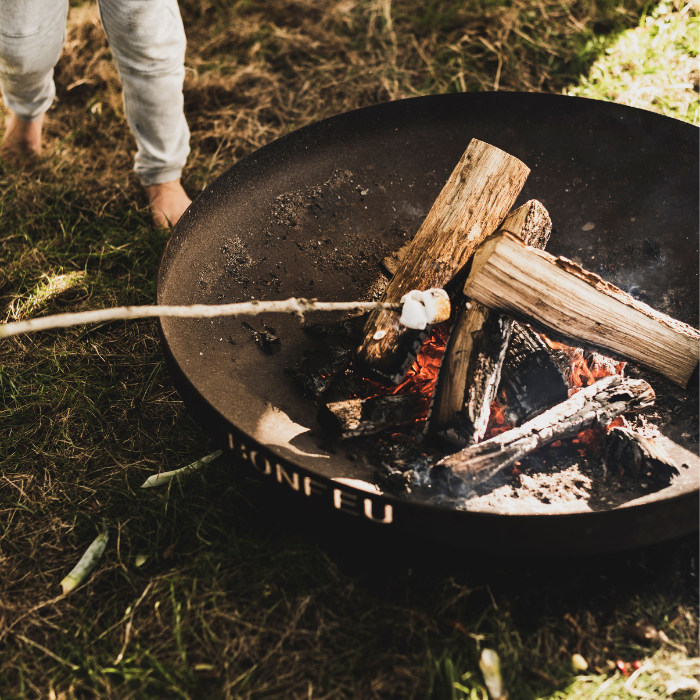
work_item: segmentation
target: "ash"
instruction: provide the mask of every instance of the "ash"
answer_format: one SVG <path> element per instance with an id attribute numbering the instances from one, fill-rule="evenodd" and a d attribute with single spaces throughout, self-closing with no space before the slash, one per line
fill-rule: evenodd
<path id="1" fill-rule="evenodd" d="M 410 433 L 396 433 L 382 437 L 377 442 L 368 456 L 368 460 L 375 468 L 376 472 L 377 484 L 381 490 L 397 494 L 406 494 L 411 493 L 413 487 L 427 487 L 431 480 L 430 473 L 432 466 L 442 457 L 442 453 L 435 449 L 425 445 L 423 435 L 415 430 Z"/>

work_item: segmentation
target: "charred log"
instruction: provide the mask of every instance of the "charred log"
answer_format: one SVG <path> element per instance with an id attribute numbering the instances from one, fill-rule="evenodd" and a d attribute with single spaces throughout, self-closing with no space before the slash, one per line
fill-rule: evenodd
<path id="1" fill-rule="evenodd" d="M 316 399 L 321 397 L 330 387 L 338 375 L 351 364 L 353 357 L 352 352 L 338 346 L 329 346 L 308 353 L 295 368 L 288 373 L 294 378 L 301 392 L 305 395 Z"/>
<path id="2" fill-rule="evenodd" d="M 698 365 L 700 357 L 700 331 L 655 310 L 599 277 L 565 258 L 558 258 L 527 246 L 509 233 L 498 233 L 485 242 L 476 253 L 464 290 L 466 295 L 493 309 L 530 324 L 564 343 L 608 351 L 612 354 L 630 359 L 659 372 L 680 386 L 685 386 Z"/>
<path id="3" fill-rule="evenodd" d="M 512 320 L 474 301 L 467 300 L 458 313 L 441 367 L 439 381 L 430 422 L 430 432 L 438 434 L 445 442 L 456 447 L 463 447 L 480 441 L 485 435 L 489 418 L 490 407 L 495 397 L 501 376 L 501 369 L 511 334 Z M 546 208 L 536 200 L 531 200 L 509 215 L 500 228 L 519 236 L 528 244 L 538 248 L 544 248 L 551 234 L 552 223 Z"/>
<path id="4" fill-rule="evenodd" d="M 538 335 L 527 327 L 514 322 L 512 335 L 505 357 L 501 379 L 500 388 L 505 400 L 505 421 L 510 424 L 517 425 L 568 399 L 569 386 L 563 370 L 552 357 L 548 348 Z"/>
<path id="5" fill-rule="evenodd" d="M 415 423 L 428 409 L 430 399 L 417 394 L 380 396 L 364 399 L 353 399 L 330 403 L 321 408 L 317 417 L 318 424 L 332 437 L 343 439 L 365 435 L 369 435 Z"/>
<path id="6" fill-rule="evenodd" d="M 443 288 L 468 262 L 477 246 L 504 221 L 530 171 L 522 162 L 499 149 L 474 139 L 459 162 L 415 237 L 382 297 L 382 301 L 397 302 L 410 289 Z M 393 383 L 399 383 L 410 367 L 426 335 L 426 331 L 412 331 L 400 325 L 396 314 L 382 311 L 370 315 L 365 330 L 364 339 L 358 350 L 358 356 L 371 370 Z"/>
<path id="7" fill-rule="evenodd" d="M 575 394 L 564 402 L 520 426 L 449 456 L 439 462 L 438 466 L 451 468 L 454 473 L 475 484 L 488 478 L 500 470 L 512 464 L 537 448 L 555 441 L 574 436 L 587 429 L 606 426 L 612 420 L 626 411 L 637 410 L 653 404 L 655 393 L 646 381 L 611 376 L 603 379 Z"/>
<path id="8" fill-rule="evenodd" d="M 600 457 L 608 472 L 619 477 L 631 476 L 637 479 L 646 478 L 657 484 L 668 486 L 674 476 L 679 475 L 678 466 L 655 439 L 646 437 L 628 428 L 622 427 L 615 427 L 608 432 L 600 448 Z"/>

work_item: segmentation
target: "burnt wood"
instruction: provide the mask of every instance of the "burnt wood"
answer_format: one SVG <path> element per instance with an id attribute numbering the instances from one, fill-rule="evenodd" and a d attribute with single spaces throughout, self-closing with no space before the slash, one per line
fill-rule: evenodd
<path id="1" fill-rule="evenodd" d="M 414 289 L 424 290 L 434 287 L 443 288 L 470 259 L 478 245 L 501 224 L 516 200 L 530 171 L 521 161 L 499 149 L 473 138 L 429 212 L 382 296 L 382 301 L 399 301 L 403 295 Z M 380 311 L 370 314 L 365 330 L 364 340 L 358 349 L 358 357 L 370 369 L 388 381 L 398 384 L 410 367 L 426 335 L 425 331 L 414 331 L 401 326 L 397 314 Z"/>
<path id="2" fill-rule="evenodd" d="M 595 349 L 604 349 L 655 370 L 681 386 L 686 386 L 700 359 L 700 331 L 654 309 L 567 258 L 554 256 L 527 246 L 517 238 L 507 233 L 497 233 L 482 245 L 476 253 L 464 290 L 465 294 L 492 308 L 541 328 L 563 342 Z"/>
<path id="3" fill-rule="evenodd" d="M 365 399 L 351 399 L 327 404 L 320 409 L 317 419 L 319 424 L 330 436 L 344 439 L 364 435 L 368 435 L 414 423 L 427 408 L 429 400 L 418 394 L 404 394 L 373 397 Z"/>
<path id="4" fill-rule="evenodd" d="M 539 335 L 526 326 L 513 321 L 513 329 L 504 361 L 499 389 L 499 393 L 503 393 L 505 401 L 505 419 L 508 424 L 518 425 L 551 407 L 566 400 L 568 396 L 569 385 L 565 373 L 551 355 L 549 349 Z"/>
<path id="5" fill-rule="evenodd" d="M 462 447 L 478 442 L 484 437 L 488 423 L 491 404 L 495 398 L 501 375 L 501 369 L 511 334 L 512 320 L 472 300 L 466 300 L 458 312 L 441 367 L 428 431 L 437 434 L 450 445 Z M 538 200 L 531 200 L 508 215 L 500 229 L 518 236 L 527 244 L 537 248 L 545 248 L 553 229 L 551 219 L 545 207 Z"/>
<path id="6" fill-rule="evenodd" d="M 618 477 L 622 477 L 630 475 L 638 479 L 647 478 L 657 484 L 664 486 L 669 485 L 673 477 L 679 475 L 679 470 L 675 462 L 654 438 L 646 437 L 626 427 L 615 427 L 608 432 L 600 448 L 600 457 L 607 470 Z"/>
<path id="7" fill-rule="evenodd" d="M 449 467 L 454 472 L 475 483 L 486 479 L 500 470 L 509 466 L 537 448 L 557 440 L 575 436 L 581 431 L 596 427 L 603 427 L 616 417 L 627 411 L 636 410 L 652 405 L 656 394 L 647 382 L 637 379 L 625 379 L 618 376 L 607 377 L 580 391 L 562 403 L 520 426 L 449 456 L 439 462 L 438 466 Z"/>

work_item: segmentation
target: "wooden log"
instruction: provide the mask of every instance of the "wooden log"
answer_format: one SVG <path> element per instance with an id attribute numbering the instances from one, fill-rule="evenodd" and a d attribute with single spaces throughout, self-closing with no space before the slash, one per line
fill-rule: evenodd
<path id="1" fill-rule="evenodd" d="M 512 320 L 474 301 L 467 300 L 457 314 L 441 369 L 428 432 L 437 434 L 450 445 L 462 447 L 478 442 L 484 437 L 489 419 L 490 407 L 496 395 L 501 376 L 501 369 L 511 334 Z M 528 244 L 538 248 L 545 248 L 552 230 L 551 219 L 545 207 L 538 200 L 531 200 L 509 214 L 500 229 L 518 236 Z"/>
<path id="2" fill-rule="evenodd" d="M 535 245 L 535 243 L 529 242 L 523 232 L 548 226 L 549 230 L 546 235 L 548 240 L 551 230 L 551 219 L 545 207 L 537 200 L 530 200 L 519 208 L 509 213 L 499 229 L 506 230 L 523 239 L 530 245 Z M 410 241 L 383 259 L 381 264 L 389 277 L 393 277 L 411 245 Z"/>
<path id="3" fill-rule="evenodd" d="M 449 467 L 457 474 L 475 483 L 487 479 L 498 471 L 509 466 L 537 448 L 560 439 L 571 437 L 586 429 L 605 426 L 617 416 L 627 411 L 640 409 L 653 404 L 655 396 L 653 389 L 643 380 L 627 379 L 611 375 L 578 392 L 562 403 L 518 427 L 500 434 L 490 439 L 449 456 L 438 462 L 438 466 Z"/>
<path id="4" fill-rule="evenodd" d="M 504 395 L 506 408 L 504 417 L 507 424 L 518 425 L 549 408 L 568 399 L 569 384 L 565 373 L 551 355 L 547 346 L 536 333 L 529 328 L 514 321 L 511 338 L 504 361 L 499 389 Z"/>
<path id="5" fill-rule="evenodd" d="M 342 439 L 364 435 L 368 435 L 416 423 L 429 408 L 430 399 L 418 394 L 403 394 L 373 397 L 366 399 L 353 399 L 326 404 L 320 410 L 317 417 L 318 424 L 331 436 Z"/>
<path id="6" fill-rule="evenodd" d="M 700 331 L 651 308 L 593 273 L 587 271 L 567 258 L 557 257 L 527 246 L 509 233 L 497 233 L 483 244 L 475 254 L 470 273 L 464 288 L 464 294 L 493 309 L 530 324 L 562 342 L 604 351 L 636 362 L 659 372 L 678 385 L 685 387 L 697 367 L 700 356 Z"/>
<path id="7" fill-rule="evenodd" d="M 382 299 L 397 301 L 411 289 L 444 288 L 471 258 L 475 249 L 487 236 L 495 231 L 511 209 L 529 173 L 529 168 L 516 158 L 486 143 L 473 139 L 466 150 L 409 247 L 408 251 L 384 292 Z M 363 342 L 358 349 L 358 355 L 368 368 L 388 381 L 399 383 L 410 367 L 426 335 L 426 331 L 413 331 L 400 325 L 396 314 L 374 313 L 368 318 Z"/>
<path id="8" fill-rule="evenodd" d="M 389 277 L 393 277 L 395 275 L 398 268 L 405 256 L 410 246 L 410 241 L 400 248 L 383 259 L 381 263 L 382 266 Z"/>
<path id="9" fill-rule="evenodd" d="M 665 486 L 669 485 L 673 477 L 680 474 L 677 465 L 656 440 L 644 436 L 626 427 L 615 427 L 608 432 L 600 448 L 600 457 L 608 472 L 620 477 L 631 476 L 638 479 L 647 478 L 656 483 Z"/>

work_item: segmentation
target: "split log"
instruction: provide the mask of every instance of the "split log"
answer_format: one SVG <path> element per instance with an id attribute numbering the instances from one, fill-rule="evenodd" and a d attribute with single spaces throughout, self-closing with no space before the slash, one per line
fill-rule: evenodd
<path id="1" fill-rule="evenodd" d="M 513 322 L 513 330 L 504 361 L 499 389 L 504 395 L 506 407 L 504 417 L 507 424 L 518 425 L 568 398 L 569 385 L 565 374 L 551 355 L 547 346 L 538 335 L 526 326 Z"/>
<path id="2" fill-rule="evenodd" d="M 600 448 L 600 458 L 608 471 L 621 477 L 630 474 L 637 478 L 647 478 L 656 483 L 667 487 L 674 476 L 679 475 L 678 466 L 657 441 L 652 438 L 648 438 L 628 428 L 622 427 L 615 427 L 608 432 Z"/>
<path id="3" fill-rule="evenodd" d="M 384 258 L 381 263 L 382 266 L 389 277 L 393 277 L 411 245 L 410 241 L 394 252 Z"/>
<path id="4" fill-rule="evenodd" d="M 330 436 L 342 439 L 364 435 L 369 435 L 415 423 L 429 410 L 429 399 L 419 394 L 404 394 L 400 395 L 379 396 L 366 399 L 353 399 L 326 404 L 319 412 L 317 418 L 318 423 Z"/>
<path id="5" fill-rule="evenodd" d="M 484 437 L 488 424 L 490 409 L 500 382 L 502 365 L 511 335 L 512 320 L 474 301 L 466 300 L 457 315 L 441 367 L 430 423 L 429 431 L 438 435 L 451 446 L 464 447 L 478 442 Z M 529 245 L 539 248 L 546 247 L 552 228 L 551 219 L 545 207 L 536 200 L 531 200 L 508 215 L 500 229 L 518 236 Z"/>
<path id="6" fill-rule="evenodd" d="M 475 254 L 470 273 L 464 288 L 465 295 L 483 304 L 542 330 L 551 337 L 568 344 L 603 350 L 636 362 L 659 372 L 678 385 L 685 387 L 697 367 L 700 356 L 700 331 L 651 308 L 625 292 L 566 258 L 554 256 L 527 246 L 509 233 L 497 233 L 483 244 Z"/>
<path id="7" fill-rule="evenodd" d="M 475 483 L 485 480 L 500 470 L 509 466 L 537 448 L 555 441 L 575 436 L 581 431 L 596 427 L 604 427 L 616 417 L 627 411 L 640 409 L 652 405 L 655 397 L 653 390 L 645 380 L 626 379 L 616 376 L 607 377 L 580 391 L 562 403 L 520 426 L 449 456 L 439 462 L 438 466 L 450 467 L 455 473 Z"/>
<path id="8" fill-rule="evenodd" d="M 382 297 L 382 301 L 397 301 L 410 289 L 444 288 L 471 258 L 478 245 L 499 226 L 513 205 L 529 173 L 529 168 L 516 158 L 486 143 L 473 139 L 424 221 Z M 413 331 L 400 325 L 395 314 L 371 313 L 366 326 L 364 339 L 358 350 L 358 355 L 368 368 L 383 378 L 396 384 L 400 382 L 410 367 L 426 336 L 426 331 Z"/>

